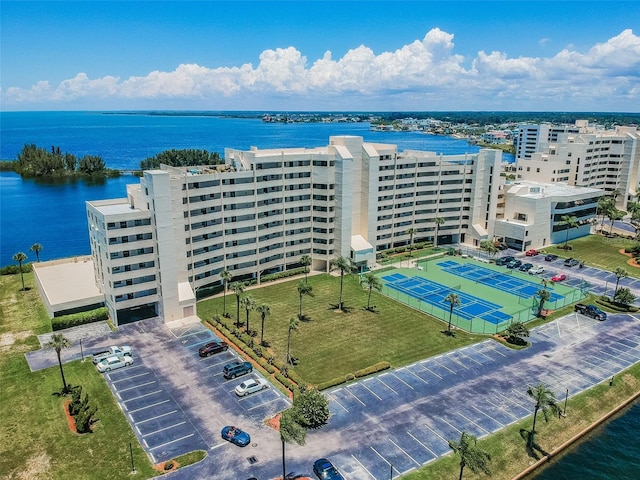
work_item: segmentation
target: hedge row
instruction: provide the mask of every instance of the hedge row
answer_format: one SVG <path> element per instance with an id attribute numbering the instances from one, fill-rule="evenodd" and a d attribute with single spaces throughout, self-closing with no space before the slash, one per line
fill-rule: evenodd
<path id="1" fill-rule="evenodd" d="M 639 308 L 632 305 L 626 305 L 611 301 L 608 297 L 602 298 L 603 297 L 596 299 L 596 303 L 602 306 L 604 306 L 612 310 L 619 312 L 638 312 Z"/>
<path id="2" fill-rule="evenodd" d="M 0 275 L 11 275 L 20 273 L 19 269 L 19 265 L 7 265 L 7 266 L 0 268 Z M 27 273 L 32 271 L 32 263 L 24 263 L 22 266 L 22 272 Z"/>
<path id="3" fill-rule="evenodd" d="M 408 252 L 410 250 L 410 246 L 409 245 L 405 246 L 402 246 L 386 250 L 377 254 L 377 258 L 385 258 L 390 255 L 394 255 L 395 254 Z M 428 242 L 414 243 L 412 251 L 419 250 L 433 246 L 433 242 L 429 241 Z"/>
<path id="4" fill-rule="evenodd" d="M 104 321 L 108 319 L 108 311 L 106 307 L 102 307 L 89 311 L 76 313 L 53 318 L 51 321 L 52 325 L 52 330 L 55 331 L 62 330 L 68 328 L 91 323 L 100 321 Z"/>
<path id="5" fill-rule="evenodd" d="M 342 377 L 337 377 L 327 381 L 321 383 L 317 385 L 318 390 L 323 390 L 348 382 L 358 378 L 373 374 L 390 368 L 390 362 L 383 361 L 370 366 L 359 370 L 353 373 L 349 373 Z"/>
<path id="6" fill-rule="evenodd" d="M 261 282 L 268 282 L 277 280 L 298 275 L 303 274 L 308 270 L 304 267 L 298 268 L 272 274 L 265 275 L 261 277 Z"/>

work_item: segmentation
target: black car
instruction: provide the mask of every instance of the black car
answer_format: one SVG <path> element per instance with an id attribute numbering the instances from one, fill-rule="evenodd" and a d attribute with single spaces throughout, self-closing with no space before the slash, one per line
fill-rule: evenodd
<path id="1" fill-rule="evenodd" d="M 564 265 L 568 267 L 572 267 L 577 265 L 580 263 L 579 260 L 573 258 L 569 258 L 564 261 Z"/>
<path id="2" fill-rule="evenodd" d="M 557 259 L 558 257 L 557 255 L 553 254 L 547 254 L 544 259 L 546 260 L 544 261 L 553 261 Z"/>
<path id="3" fill-rule="evenodd" d="M 217 341 L 208 343 L 199 349 L 199 357 L 207 357 L 214 354 L 225 351 L 229 348 L 227 342 Z"/>
<path id="4" fill-rule="evenodd" d="M 344 478 L 331 462 L 325 458 L 322 458 L 315 461 L 313 465 L 313 470 L 316 476 L 321 480 L 344 480 Z"/>
<path id="5" fill-rule="evenodd" d="M 508 269 L 514 269 L 518 268 L 522 265 L 522 261 L 515 259 L 511 261 L 506 265 Z"/>
<path id="6" fill-rule="evenodd" d="M 523 263 L 519 268 L 520 271 L 527 272 L 533 267 L 533 264 L 529 263 Z"/>
<path id="7" fill-rule="evenodd" d="M 496 265 L 506 265 L 510 262 L 514 260 L 514 257 L 512 256 L 507 256 L 499 258 L 496 262 Z"/>

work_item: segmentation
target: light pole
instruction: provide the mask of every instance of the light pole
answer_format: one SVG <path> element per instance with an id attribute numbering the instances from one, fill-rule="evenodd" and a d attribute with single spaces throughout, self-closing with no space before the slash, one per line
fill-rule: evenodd
<path id="1" fill-rule="evenodd" d="M 136 473 L 136 469 L 134 464 L 132 448 L 132 444 L 130 441 L 129 447 L 130 445 L 130 449 L 131 467 L 131 474 L 135 474 Z"/>
<path id="2" fill-rule="evenodd" d="M 79 343 L 80 341 L 81 357 L 81 362 L 84 363 L 83 349 L 82 344 L 82 338 L 80 338 Z"/>
<path id="3" fill-rule="evenodd" d="M 563 416 L 566 417 L 567 405 L 568 397 L 568 393 L 569 391 L 567 387 L 566 392 L 564 406 L 564 411 Z"/>

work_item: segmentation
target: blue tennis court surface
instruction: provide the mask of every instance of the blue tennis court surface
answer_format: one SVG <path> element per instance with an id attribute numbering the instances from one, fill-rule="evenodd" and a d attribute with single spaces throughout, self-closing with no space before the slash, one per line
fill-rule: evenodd
<path id="1" fill-rule="evenodd" d="M 540 289 L 540 283 L 531 281 L 513 276 L 513 270 L 508 270 L 503 272 L 470 263 L 460 263 L 450 260 L 436 263 L 445 272 L 483 284 L 491 287 L 520 297 L 529 299 L 535 296 Z M 564 296 L 553 292 L 553 288 L 547 287 L 550 294 L 550 302 L 555 302 L 564 298 Z"/>
<path id="2" fill-rule="evenodd" d="M 474 318 L 480 318 L 495 325 L 510 320 L 512 316 L 500 311 L 503 306 L 479 298 L 463 292 L 458 289 L 433 282 L 424 278 L 415 276 L 410 278 L 398 273 L 382 276 L 389 288 L 396 290 L 426 303 L 433 305 L 448 312 L 450 304 L 443 299 L 450 293 L 455 291 L 461 303 L 455 310 L 456 315 L 466 320 L 470 320 Z"/>

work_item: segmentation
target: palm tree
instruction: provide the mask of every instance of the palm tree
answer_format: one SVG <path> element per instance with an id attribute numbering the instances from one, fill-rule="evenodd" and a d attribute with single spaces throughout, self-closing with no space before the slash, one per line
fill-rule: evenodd
<path id="1" fill-rule="evenodd" d="M 38 262 L 40 262 L 39 257 L 39 252 L 43 250 L 43 246 L 42 245 L 38 243 L 34 243 L 30 248 L 30 250 L 35 252 L 37 259 Z"/>
<path id="2" fill-rule="evenodd" d="M 597 211 L 600 216 L 601 214 L 601 229 L 603 229 L 604 220 L 608 213 L 612 208 L 615 208 L 615 204 L 614 200 L 610 197 L 606 196 L 603 196 L 598 199 Z"/>
<path id="3" fill-rule="evenodd" d="M 616 277 L 616 285 L 614 291 L 614 297 L 616 293 L 617 293 L 619 285 L 620 280 L 629 276 L 628 272 L 623 268 L 618 267 L 618 268 L 613 272 Z"/>
<path id="4" fill-rule="evenodd" d="M 286 479 L 285 445 L 285 444 L 294 442 L 300 445 L 304 445 L 306 438 L 306 430 L 297 420 L 298 414 L 294 408 L 290 408 L 281 413 L 279 429 L 282 445 L 282 464 L 283 474 L 282 478 Z"/>
<path id="5" fill-rule="evenodd" d="M 414 227 L 407 229 L 405 233 L 410 235 L 410 239 L 409 256 L 410 258 L 412 255 L 413 246 L 414 238 L 414 234 L 418 232 L 417 231 Z"/>
<path id="6" fill-rule="evenodd" d="M 223 315 L 227 315 L 226 306 L 226 295 L 229 283 L 230 282 L 232 278 L 232 274 L 230 273 L 228 269 L 224 269 L 219 274 L 223 282 Z"/>
<path id="7" fill-rule="evenodd" d="M 360 283 L 369 289 L 368 296 L 367 310 L 370 310 L 370 302 L 372 290 L 374 289 L 381 292 L 383 286 L 382 282 L 379 277 L 377 277 L 373 272 L 369 272 L 364 275 Z"/>
<path id="8" fill-rule="evenodd" d="M 292 358 L 290 354 L 290 346 L 291 336 L 292 332 L 297 330 L 298 328 L 299 323 L 298 319 L 292 317 L 289 321 L 288 331 L 287 346 L 287 363 L 291 363 L 292 365 Z"/>
<path id="9" fill-rule="evenodd" d="M 437 247 L 438 234 L 440 226 L 445 223 L 445 219 L 441 217 L 437 217 L 433 219 L 433 220 L 436 225 L 435 231 L 434 242 L 434 247 Z"/>
<path id="10" fill-rule="evenodd" d="M 608 219 L 609 217 L 610 223 L 610 232 L 608 233 L 612 234 L 613 228 L 615 221 L 617 221 L 623 219 L 625 215 L 625 212 L 617 209 L 614 206 L 607 214 Z"/>
<path id="11" fill-rule="evenodd" d="M 519 321 L 512 321 L 508 327 L 506 331 L 508 338 L 509 343 L 521 345 L 526 344 L 526 339 L 530 334 L 529 330 L 523 322 Z"/>
<path id="12" fill-rule="evenodd" d="M 26 253 L 25 255 L 22 251 L 17 253 L 13 255 L 13 260 L 19 263 L 19 269 L 21 276 L 22 285 L 22 289 L 24 292 L 25 288 L 23 273 L 22 264 L 27 258 Z"/>
<path id="13" fill-rule="evenodd" d="M 462 430 L 460 441 L 456 442 L 452 440 L 448 441 L 449 446 L 460 458 L 460 469 L 459 480 L 462 480 L 465 466 L 469 467 L 473 473 L 479 473 L 480 471 L 488 475 L 491 475 L 488 464 L 491 459 L 490 455 L 486 452 L 477 447 L 477 440 L 475 436 L 468 434 Z"/>
<path id="14" fill-rule="evenodd" d="M 241 296 L 244 291 L 244 286 L 242 283 L 238 282 L 233 282 L 235 283 L 231 284 L 231 288 L 236 296 L 237 309 L 236 316 L 236 325 L 238 328 L 240 322 L 239 318 L 240 306 L 240 300 Z"/>
<path id="15" fill-rule="evenodd" d="M 51 337 L 50 341 L 44 345 L 47 348 L 51 348 L 55 349 L 57 356 L 58 361 L 63 384 L 63 394 L 69 393 L 69 388 L 66 382 L 62 365 L 61 358 L 61 349 L 70 347 L 71 343 L 63 334 L 55 333 Z"/>
<path id="16" fill-rule="evenodd" d="M 569 215 L 563 215 L 561 218 L 561 222 L 566 226 L 566 230 L 565 247 L 566 248 L 568 244 L 568 240 L 569 230 L 578 226 L 577 217 Z"/>
<path id="17" fill-rule="evenodd" d="M 343 280 L 345 271 L 351 271 L 351 264 L 350 260 L 342 256 L 338 257 L 338 258 L 331 261 L 331 266 L 340 270 L 340 297 L 339 299 L 338 310 L 343 310 Z"/>
<path id="18" fill-rule="evenodd" d="M 246 332 L 250 334 L 250 325 L 249 323 L 250 311 L 254 309 L 256 305 L 256 303 L 254 299 L 250 296 L 246 296 L 242 298 L 240 302 L 245 309 L 246 313 Z"/>
<path id="19" fill-rule="evenodd" d="M 256 307 L 256 311 L 260 314 L 261 320 L 261 337 L 260 344 L 264 346 L 264 325 L 266 316 L 270 315 L 271 311 L 270 310 L 270 306 L 267 304 L 261 304 Z"/>
<path id="20" fill-rule="evenodd" d="M 536 386 L 527 388 L 527 394 L 535 400 L 533 423 L 532 430 L 529 439 L 529 447 L 534 446 L 534 439 L 535 429 L 538 411 L 542 411 L 545 421 L 548 422 L 550 411 L 556 415 L 560 412 L 560 409 L 556 402 L 554 393 L 542 383 L 541 383 Z"/>
<path id="21" fill-rule="evenodd" d="M 540 317 L 542 316 L 543 306 L 544 308 L 544 303 L 549 300 L 551 296 L 550 292 L 546 289 L 546 283 L 542 289 L 535 293 L 539 298 L 540 299 L 538 312 L 537 316 Z"/>
<path id="22" fill-rule="evenodd" d="M 313 290 L 312 286 L 307 284 L 303 281 L 300 281 L 297 286 L 299 297 L 299 312 L 298 317 L 301 321 L 303 317 L 302 313 L 303 301 L 303 295 L 313 296 L 312 290 Z"/>
<path id="23" fill-rule="evenodd" d="M 460 306 L 460 301 L 459 296 L 455 293 L 452 292 L 447 295 L 444 299 L 444 301 L 449 303 L 450 305 L 450 316 L 448 326 L 448 335 L 452 335 L 451 334 L 452 313 L 455 306 Z"/>
<path id="24" fill-rule="evenodd" d="M 488 258 L 489 257 L 494 256 L 498 251 L 498 249 L 495 244 L 494 241 L 490 240 L 484 240 L 480 242 L 480 250 L 486 252 Z"/>
<path id="25" fill-rule="evenodd" d="M 308 274 L 309 268 L 308 268 L 312 263 L 312 258 L 308 255 L 303 255 L 300 259 L 300 264 L 304 267 L 305 271 L 305 283 L 307 283 L 308 279 Z"/>

